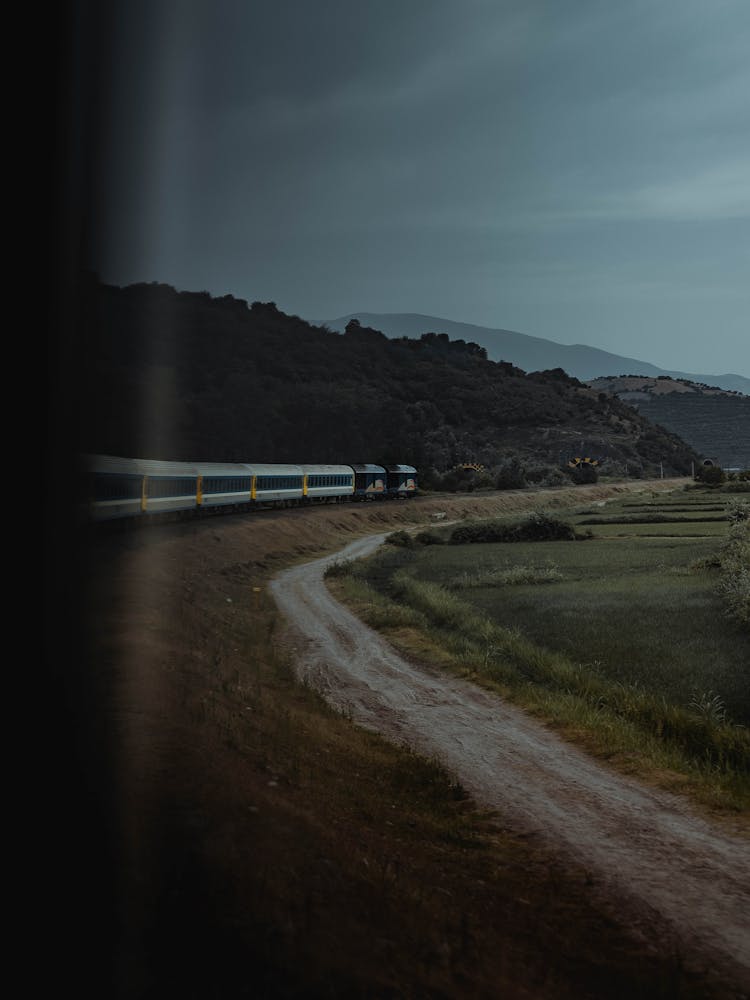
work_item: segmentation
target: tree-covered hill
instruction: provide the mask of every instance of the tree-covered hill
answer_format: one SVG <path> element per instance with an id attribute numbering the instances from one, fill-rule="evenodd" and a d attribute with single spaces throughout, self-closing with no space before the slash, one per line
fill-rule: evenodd
<path id="1" fill-rule="evenodd" d="M 590 383 L 594 389 L 613 394 L 634 407 L 646 418 L 669 429 L 715 463 L 727 467 L 746 468 L 750 466 L 750 396 L 687 380 L 628 376 L 616 378 L 600 378 Z"/>
<path id="2" fill-rule="evenodd" d="M 182 292 L 158 283 L 111 287 L 86 274 L 82 283 L 80 344 L 85 370 L 79 394 L 81 451 L 178 460 L 278 462 L 402 462 L 442 472 L 467 461 L 500 468 L 513 456 L 529 465 L 556 467 L 573 455 L 585 452 L 636 475 L 657 471 L 687 473 L 698 456 L 677 437 L 652 424 L 619 399 L 595 391 L 559 370 L 528 374 L 508 363 L 488 361 L 483 347 L 431 333 L 416 339 L 388 339 L 381 332 L 352 323 L 343 335 L 283 313 L 273 303 L 247 302 L 228 296 L 216 298 L 205 292 Z"/>

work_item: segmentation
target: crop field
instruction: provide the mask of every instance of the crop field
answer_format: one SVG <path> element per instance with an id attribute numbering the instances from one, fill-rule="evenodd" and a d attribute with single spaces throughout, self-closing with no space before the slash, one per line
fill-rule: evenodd
<path id="1" fill-rule="evenodd" d="M 573 733 L 602 756 L 626 756 L 633 767 L 687 774 L 733 808 L 747 808 L 750 783 L 750 631 L 729 614 L 720 594 L 721 555 L 734 521 L 747 515 L 745 504 L 721 493 L 693 489 L 636 500 L 629 498 L 538 516 L 539 540 L 523 540 L 529 531 L 518 531 L 518 516 L 437 529 L 410 538 L 402 534 L 370 561 L 354 568 L 341 589 L 368 619 L 420 656 L 430 657 L 430 642 L 453 668 L 499 690 L 562 729 Z M 485 540 L 506 535 L 505 541 Z"/>

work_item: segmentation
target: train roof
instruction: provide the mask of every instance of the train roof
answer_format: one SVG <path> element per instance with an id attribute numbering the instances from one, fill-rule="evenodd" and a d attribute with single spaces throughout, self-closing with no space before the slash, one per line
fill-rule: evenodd
<path id="1" fill-rule="evenodd" d="M 392 465 L 385 467 L 370 463 L 348 465 L 332 464 L 303 464 L 238 463 L 204 462 L 179 462 L 129 458 L 105 455 L 84 455 L 83 459 L 90 471 L 104 473 L 146 475 L 156 476 L 161 475 L 194 476 L 200 475 L 235 476 L 259 475 L 264 476 L 284 476 L 309 474 L 330 475 L 349 475 L 353 472 L 381 474 L 387 472 L 416 473 L 416 469 L 408 465 Z"/>
<path id="2" fill-rule="evenodd" d="M 288 476 L 293 475 L 302 476 L 304 468 L 295 464 L 241 463 L 226 463 L 200 462 L 195 464 L 196 469 L 201 475 L 218 476 L 250 476 L 254 475 L 269 476 Z"/>
<path id="3" fill-rule="evenodd" d="M 88 455 L 85 459 L 91 471 L 106 473 L 149 475 L 170 475 L 187 476 L 208 475 L 243 476 L 254 475 L 279 476 L 290 475 L 303 476 L 302 466 L 291 464 L 192 462 L 178 462 L 125 458 L 114 456 Z"/>
<path id="4" fill-rule="evenodd" d="M 89 469 L 94 472 L 104 473 L 146 475 L 156 476 L 160 475 L 197 476 L 198 472 L 197 466 L 192 463 L 126 458 L 114 456 L 91 455 L 86 457 Z"/>
<path id="5" fill-rule="evenodd" d="M 303 473 L 303 469 L 301 465 L 291 464 L 248 463 L 245 467 L 249 470 L 251 474 L 265 476 L 290 476 L 294 475 L 302 477 Z"/>
<path id="6" fill-rule="evenodd" d="M 252 474 L 248 466 L 243 463 L 228 463 L 206 462 L 195 463 L 196 470 L 200 475 L 214 476 L 218 477 L 223 476 L 231 477 L 248 476 Z"/>
<path id="7" fill-rule="evenodd" d="M 320 465 L 317 464 L 313 465 L 302 465 L 303 471 L 307 474 L 334 475 L 347 475 L 351 476 L 353 470 L 353 466 L 332 464 L 324 464 Z"/>

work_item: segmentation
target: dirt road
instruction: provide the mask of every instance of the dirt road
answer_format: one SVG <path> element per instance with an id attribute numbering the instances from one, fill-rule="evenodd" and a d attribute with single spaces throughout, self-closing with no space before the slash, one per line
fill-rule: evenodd
<path id="1" fill-rule="evenodd" d="M 750 996 L 750 844 L 718 830 L 694 814 L 684 800 L 650 789 L 610 772 L 501 699 L 470 684 L 407 662 L 376 634 L 332 598 L 322 578 L 328 563 L 363 556 L 379 545 L 385 535 L 374 535 L 350 544 L 338 554 L 286 570 L 272 582 L 274 597 L 290 624 L 290 639 L 302 675 L 321 690 L 330 701 L 348 712 L 356 722 L 441 760 L 478 802 L 501 812 L 504 820 L 517 829 L 538 836 L 588 868 L 592 891 L 617 900 L 629 921 L 645 935 L 658 934 L 665 946 L 679 955 L 701 956 L 706 968 L 728 977 Z"/>

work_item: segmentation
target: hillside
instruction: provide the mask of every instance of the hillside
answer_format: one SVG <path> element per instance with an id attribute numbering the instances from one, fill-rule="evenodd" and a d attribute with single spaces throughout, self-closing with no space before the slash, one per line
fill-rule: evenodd
<path id="1" fill-rule="evenodd" d="M 699 456 L 675 436 L 655 427 L 619 399 L 602 394 L 558 371 L 527 373 L 510 364 L 490 361 L 478 344 L 441 336 L 394 340 L 373 329 L 351 324 L 343 336 L 282 312 L 273 304 L 178 291 L 164 284 L 140 284 L 122 288 L 104 285 L 88 275 L 82 292 L 81 353 L 85 368 L 79 399 L 81 451 L 184 460 L 299 462 L 404 462 L 416 465 L 423 474 L 444 472 L 465 461 L 496 469 L 513 456 L 536 468 L 536 482 L 574 455 L 589 454 L 606 460 L 612 471 L 651 474 L 685 474 Z"/>
<path id="2" fill-rule="evenodd" d="M 652 377 L 669 376 L 707 383 L 726 389 L 750 394 L 750 379 L 738 374 L 704 375 L 665 370 L 647 362 L 621 356 L 590 346 L 561 344 L 542 338 L 503 329 L 494 329 L 422 314 L 387 314 L 362 312 L 326 321 L 326 326 L 342 332 L 351 318 L 357 318 L 362 325 L 374 326 L 390 337 L 418 337 L 425 332 L 445 332 L 453 339 L 470 339 L 485 348 L 490 359 L 507 361 L 527 371 L 561 368 L 570 375 L 584 381 L 607 375 L 619 375 L 629 372 Z"/>
<path id="3" fill-rule="evenodd" d="M 662 377 L 657 379 L 632 376 L 591 380 L 589 384 L 596 390 L 612 394 L 636 408 L 643 416 L 677 434 L 702 454 L 725 467 L 734 468 L 750 468 L 750 396 L 686 380 L 676 380 Z"/>

